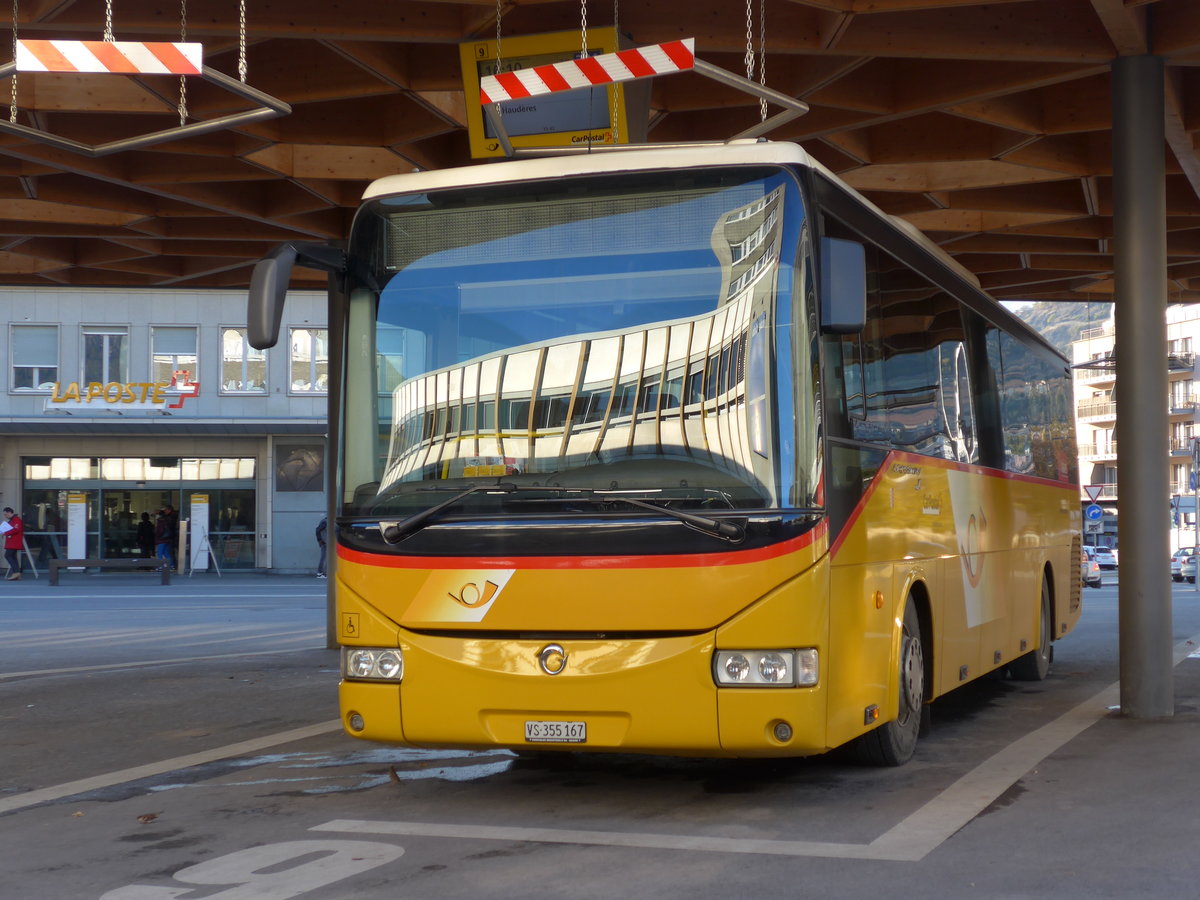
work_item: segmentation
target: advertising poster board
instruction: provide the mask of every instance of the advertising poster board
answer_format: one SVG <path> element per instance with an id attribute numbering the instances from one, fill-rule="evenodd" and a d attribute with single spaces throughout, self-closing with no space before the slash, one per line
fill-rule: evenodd
<path id="1" fill-rule="evenodd" d="M 209 494 L 194 493 L 190 495 L 190 526 L 191 534 L 190 571 L 207 571 L 209 567 L 210 555 L 210 548 L 208 531 L 209 515 Z"/>

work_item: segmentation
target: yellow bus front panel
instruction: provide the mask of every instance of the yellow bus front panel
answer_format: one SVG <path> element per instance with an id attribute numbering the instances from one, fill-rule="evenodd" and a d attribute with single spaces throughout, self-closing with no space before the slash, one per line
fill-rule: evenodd
<path id="1" fill-rule="evenodd" d="M 419 628 L 413 620 L 420 615 L 447 616 L 445 606 L 420 600 L 431 576 L 441 588 L 462 584 L 472 570 L 411 573 L 404 569 L 375 568 L 344 556 L 339 565 L 339 622 L 354 621 L 355 633 L 338 635 L 345 645 L 398 646 L 404 655 L 404 674 L 401 686 L 343 680 L 340 701 L 348 732 L 353 736 L 425 746 L 526 747 L 526 721 L 586 722 L 587 741 L 576 745 L 545 744 L 545 748 L 690 754 L 799 755 L 825 751 L 825 690 L 822 682 L 813 687 L 717 688 L 713 673 L 713 649 L 825 649 L 828 639 L 827 566 L 811 564 L 818 550 L 803 546 L 783 563 L 775 557 L 724 570 L 672 568 L 648 578 L 646 569 L 588 573 L 593 590 L 565 602 L 556 588 L 562 573 L 530 568 L 491 576 L 504 584 L 497 600 L 537 608 L 539 597 L 572 604 L 579 621 L 587 621 L 589 602 L 604 602 L 619 632 L 623 610 L 641 607 L 644 622 L 656 596 L 669 596 L 676 611 L 685 599 L 693 617 L 707 615 L 709 626 L 687 634 L 636 636 L 605 639 L 539 629 L 536 638 L 463 626 L 449 630 L 441 617 Z M 561 645 L 567 664 L 553 676 L 541 668 L 540 655 L 551 644 Z M 387 598 L 390 613 L 402 619 L 397 639 L 389 618 L 363 598 Z M 800 562 L 808 563 L 806 571 L 779 584 L 780 575 Z M 672 586 L 669 595 L 645 590 L 657 577 Z M 411 583 L 409 594 L 378 582 Z M 755 591 L 750 597 L 730 584 Z"/>

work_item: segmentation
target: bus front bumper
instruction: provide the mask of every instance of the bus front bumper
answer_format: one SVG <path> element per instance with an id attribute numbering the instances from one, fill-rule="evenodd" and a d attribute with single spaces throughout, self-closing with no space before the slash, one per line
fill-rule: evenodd
<path id="1" fill-rule="evenodd" d="M 526 640 L 422 635 L 401 631 L 404 673 L 402 684 L 342 680 L 339 691 L 343 725 L 351 737 L 428 747 L 627 752 L 698 756 L 804 756 L 826 751 L 824 687 L 718 688 L 712 676 L 713 634 L 647 639 L 599 640 Z M 551 645 L 560 646 L 565 657 L 561 670 L 552 675 L 540 662 Z"/>

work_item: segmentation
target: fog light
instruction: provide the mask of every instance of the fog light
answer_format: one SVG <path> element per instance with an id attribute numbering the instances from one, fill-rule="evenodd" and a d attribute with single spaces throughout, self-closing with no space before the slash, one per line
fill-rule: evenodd
<path id="1" fill-rule="evenodd" d="M 773 732 L 774 738 L 781 743 L 786 743 L 791 740 L 793 733 L 791 726 L 787 722 L 779 721 L 774 725 Z"/>
<path id="2" fill-rule="evenodd" d="M 365 727 L 365 722 L 361 715 L 357 713 L 351 713 L 348 718 L 348 723 L 351 730 L 357 732 L 361 732 Z"/>

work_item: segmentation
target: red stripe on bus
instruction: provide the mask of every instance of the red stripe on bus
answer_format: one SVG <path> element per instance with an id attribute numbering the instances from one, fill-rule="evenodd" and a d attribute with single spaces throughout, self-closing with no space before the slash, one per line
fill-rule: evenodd
<path id="1" fill-rule="evenodd" d="M 598 556 L 464 557 L 399 556 L 369 553 L 338 546 L 338 557 L 354 563 L 382 568 L 433 569 L 495 568 L 501 569 L 596 569 L 708 568 L 748 564 L 781 557 L 809 546 L 826 533 L 827 525 L 823 521 L 806 533 L 796 538 L 766 547 L 752 550 L 717 553 L 674 555 Z"/>
<path id="2" fill-rule="evenodd" d="M 892 463 L 899 462 L 949 470 L 955 470 L 988 478 L 1018 481 L 1068 491 L 1077 496 L 1079 490 L 1078 485 L 1069 482 L 1005 471 L 902 451 L 888 451 L 875 475 L 830 547 L 830 558 L 835 558 L 840 548 L 856 523 L 883 477 L 890 469 Z"/>

